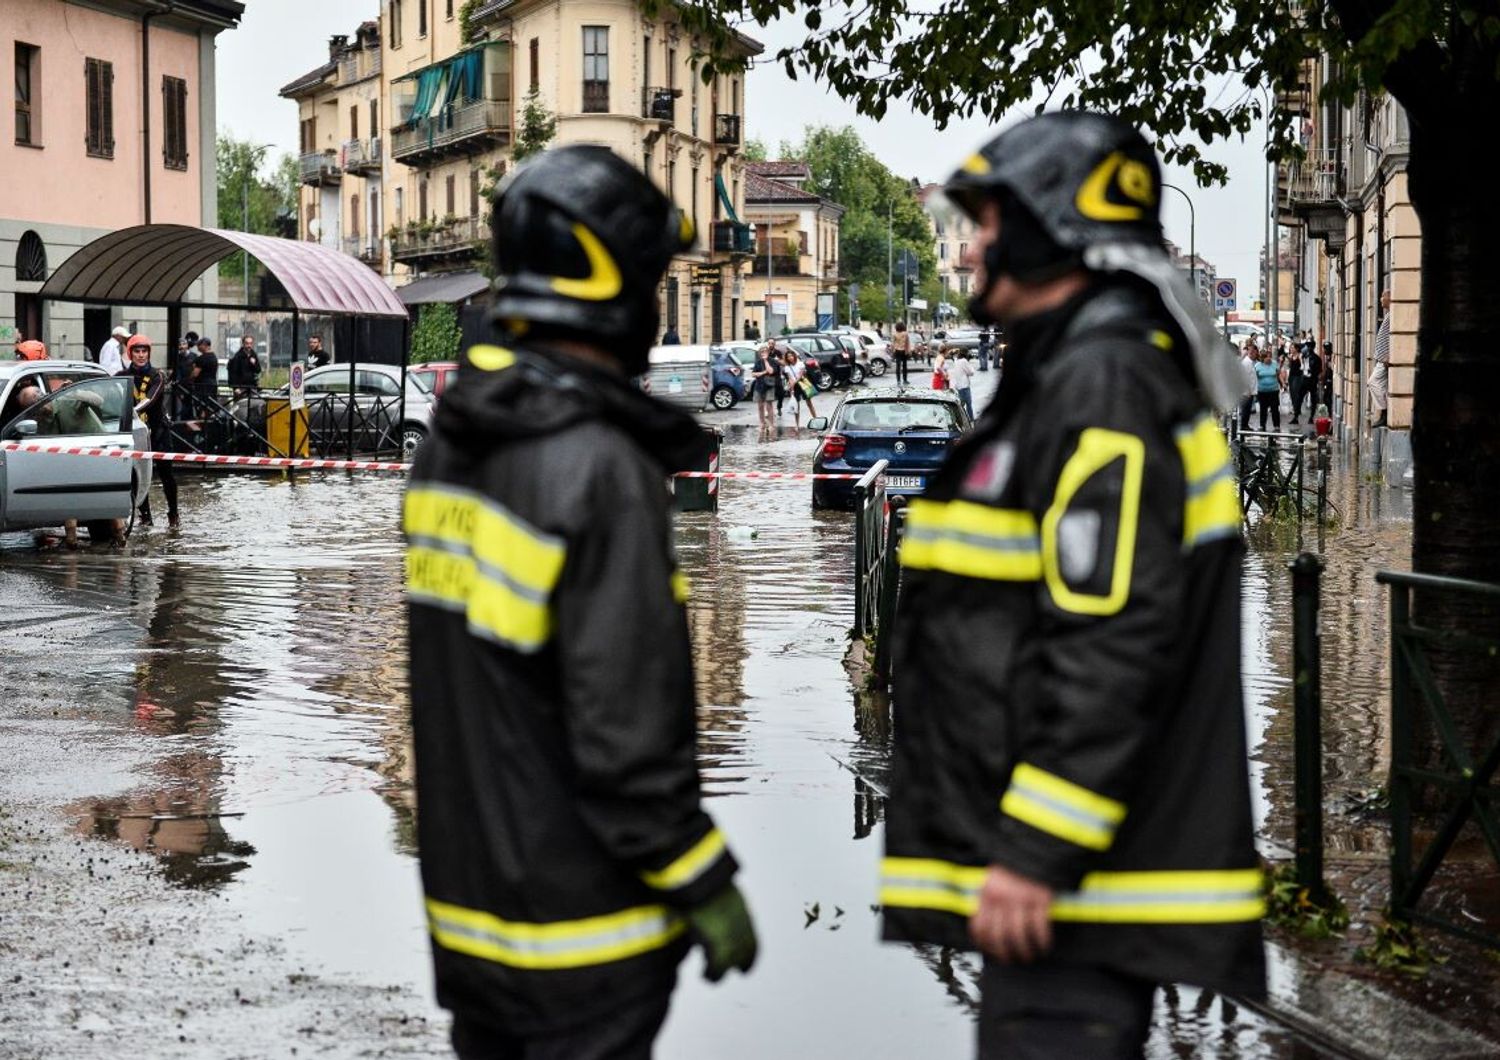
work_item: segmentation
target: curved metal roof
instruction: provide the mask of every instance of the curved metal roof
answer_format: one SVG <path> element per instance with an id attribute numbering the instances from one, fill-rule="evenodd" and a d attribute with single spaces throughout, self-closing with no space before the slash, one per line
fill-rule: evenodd
<path id="1" fill-rule="evenodd" d="M 408 310 L 388 285 L 363 262 L 320 244 L 245 233 L 172 224 L 154 224 L 126 228 L 102 236 L 76 251 L 53 272 L 38 294 L 44 299 L 137 305 L 183 303 L 190 285 L 206 270 L 241 249 L 260 261 L 286 291 L 292 306 L 301 311 L 382 317 L 406 317 Z"/>

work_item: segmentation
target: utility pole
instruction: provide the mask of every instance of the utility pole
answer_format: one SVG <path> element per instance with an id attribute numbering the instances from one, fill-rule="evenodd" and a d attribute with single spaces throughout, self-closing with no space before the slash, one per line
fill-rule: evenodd
<path id="1" fill-rule="evenodd" d="M 886 292 L 887 310 L 886 319 L 887 331 L 890 332 L 893 327 L 893 303 L 894 299 L 893 276 L 893 200 L 888 200 L 888 274 Z"/>
<path id="2" fill-rule="evenodd" d="M 766 244 L 767 248 L 767 278 L 764 313 L 766 329 L 764 337 L 768 342 L 772 337 L 771 330 L 771 296 L 774 270 L 773 255 L 772 221 L 769 215 L 766 222 L 767 232 Z"/>
<path id="3" fill-rule="evenodd" d="M 1195 245 L 1195 209 L 1192 200 L 1184 190 L 1177 186 L 1163 182 L 1162 187 L 1175 191 L 1182 195 L 1188 206 L 1190 213 L 1190 275 L 1195 294 L 1198 290 L 1197 275 L 1197 263 Z"/>

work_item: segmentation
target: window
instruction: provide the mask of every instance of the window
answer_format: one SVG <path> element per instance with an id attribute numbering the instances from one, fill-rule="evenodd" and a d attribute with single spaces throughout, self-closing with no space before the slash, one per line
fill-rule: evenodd
<path id="1" fill-rule="evenodd" d="M 86 149 L 90 156 L 112 159 L 114 150 L 112 88 L 113 82 L 112 63 L 87 57 L 85 66 L 86 78 Z"/>
<path id="2" fill-rule="evenodd" d="M 958 251 L 958 260 L 960 264 L 966 264 L 968 261 L 968 243 L 960 243 Z"/>
<path id="3" fill-rule="evenodd" d="M 446 0 L 446 5 L 445 10 L 447 19 L 450 20 L 454 17 L 454 0 Z"/>
<path id="4" fill-rule="evenodd" d="M 480 170 L 475 169 L 470 171 L 469 192 L 469 216 L 478 217 L 480 213 Z"/>
<path id="5" fill-rule="evenodd" d="M 303 154 L 313 153 L 316 149 L 316 118 L 311 118 L 300 121 L 300 149 Z"/>
<path id="6" fill-rule="evenodd" d="M 608 27 L 584 26 L 583 31 L 583 112 L 594 113 L 606 113 L 609 109 Z"/>
<path id="7" fill-rule="evenodd" d="M 394 190 L 394 224 L 397 228 L 402 225 L 404 221 L 404 189 L 399 187 Z"/>
<path id="8" fill-rule="evenodd" d="M 187 128 L 187 82 L 183 79 L 164 75 L 162 84 L 163 102 L 163 158 L 166 169 L 186 170 L 188 165 Z"/>
<path id="9" fill-rule="evenodd" d="M 369 130 L 372 138 L 379 135 L 379 104 L 378 100 L 372 99 L 369 103 Z"/>
<path id="10" fill-rule="evenodd" d="M 403 0 L 389 0 L 388 13 L 390 48 L 399 49 L 402 44 L 402 14 Z"/>
<path id="11" fill-rule="evenodd" d="M 948 244 L 942 241 L 939 245 L 939 259 L 945 261 L 948 259 Z"/>
<path id="12" fill-rule="evenodd" d="M 699 168 L 695 165 L 691 170 L 691 210 L 690 215 L 695 233 L 700 230 L 698 213 L 699 199 Z"/>
<path id="13" fill-rule="evenodd" d="M 419 181 L 418 190 L 418 199 L 417 220 L 422 221 L 427 220 L 429 216 L 428 209 L 428 182 L 425 176 Z"/>
<path id="14" fill-rule="evenodd" d="M 675 203 L 675 158 L 669 153 L 666 165 L 666 184 L 665 191 L 669 199 Z"/>
<path id="15" fill-rule="evenodd" d="M 699 123 L 699 79 L 695 73 L 690 78 L 691 88 L 690 93 L 691 105 L 691 123 L 689 131 L 691 135 L 696 136 L 698 131 Z"/>
<path id="16" fill-rule="evenodd" d="M 418 6 L 418 37 L 426 37 L 428 34 L 428 4 L 429 0 L 417 0 Z"/>
<path id="17" fill-rule="evenodd" d="M 378 190 L 372 188 L 369 192 L 369 231 L 373 240 L 378 245 L 381 229 L 380 194 Z"/>
<path id="18" fill-rule="evenodd" d="M 360 198 L 357 194 L 350 197 L 350 237 L 356 242 L 359 238 L 361 229 Z"/>
<path id="19" fill-rule="evenodd" d="M 450 173 L 446 178 L 445 185 L 445 203 L 446 207 L 445 216 L 454 216 L 455 212 L 455 198 L 456 176 Z"/>
<path id="20" fill-rule="evenodd" d="M 666 87 L 675 89 L 676 48 L 668 46 L 666 53 Z"/>
<path id="21" fill-rule="evenodd" d="M 529 44 L 530 90 L 539 91 L 539 38 L 532 37 Z"/>
<path id="22" fill-rule="evenodd" d="M 642 51 L 643 61 L 643 70 L 642 85 L 651 88 L 651 38 L 649 34 L 643 37 L 643 47 Z"/>
<path id="23" fill-rule="evenodd" d="M 349 114 L 350 120 L 350 133 L 349 138 L 355 140 L 359 140 L 359 109 L 357 104 L 351 106 Z"/>
<path id="24" fill-rule="evenodd" d="M 33 45 L 17 42 L 14 47 L 15 73 L 15 143 L 24 145 L 39 146 L 41 141 L 39 96 L 40 82 L 40 48 Z"/>

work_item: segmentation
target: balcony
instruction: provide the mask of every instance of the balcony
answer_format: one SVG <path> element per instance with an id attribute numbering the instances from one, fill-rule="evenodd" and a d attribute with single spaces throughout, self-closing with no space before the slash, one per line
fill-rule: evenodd
<path id="1" fill-rule="evenodd" d="M 786 255 L 773 253 L 769 258 L 771 275 L 776 276 L 796 276 L 802 274 L 800 255 Z M 763 253 L 751 258 L 751 275 L 767 276 L 768 256 Z"/>
<path id="2" fill-rule="evenodd" d="M 391 259 L 398 263 L 431 265 L 436 263 L 470 260 L 487 246 L 489 235 L 488 226 L 478 217 L 464 217 L 445 222 L 426 222 L 395 229 L 391 235 Z"/>
<path id="3" fill-rule="evenodd" d="M 1341 245 L 1344 240 L 1346 213 L 1341 201 L 1346 193 L 1346 178 L 1343 160 L 1337 148 L 1310 149 L 1304 159 L 1286 166 L 1278 186 L 1278 216 L 1284 223 L 1305 224 L 1310 238 L 1317 238 L 1333 245 Z"/>
<path id="4" fill-rule="evenodd" d="M 741 116 L 736 114 L 716 114 L 714 124 L 714 143 L 719 146 L 738 147 L 742 145 L 741 124 Z"/>
<path id="5" fill-rule="evenodd" d="M 346 85 L 377 75 L 381 72 L 381 53 L 374 49 L 346 56 L 339 61 L 339 84 Z"/>
<path id="6" fill-rule="evenodd" d="M 753 255 L 755 251 L 754 229 L 748 224 L 724 220 L 714 222 L 712 234 L 712 250 L 717 253 Z"/>
<path id="7" fill-rule="evenodd" d="M 820 277 L 824 280 L 836 282 L 840 279 L 839 264 L 837 261 L 830 261 L 824 263 L 819 272 Z"/>
<path id="8" fill-rule="evenodd" d="M 378 236 L 345 236 L 342 241 L 342 249 L 345 254 L 357 258 L 364 263 L 379 271 L 383 255 Z"/>
<path id="9" fill-rule="evenodd" d="M 301 183 L 311 185 L 337 184 L 341 182 L 341 173 L 337 152 L 330 149 L 322 152 L 310 152 L 302 154 L 299 159 L 299 173 Z"/>
<path id="10" fill-rule="evenodd" d="M 675 101 L 682 94 L 680 89 L 664 87 L 644 87 L 643 92 L 642 117 L 670 126 L 675 123 Z"/>
<path id="11" fill-rule="evenodd" d="M 347 173 L 357 175 L 379 174 L 381 167 L 381 141 L 379 137 L 373 137 L 368 140 L 354 139 L 345 141 L 341 150 L 341 168 Z"/>
<path id="12" fill-rule="evenodd" d="M 511 131 L 510 104 L 508 100 L 479 100 L 450 105 L 435 115 L 392 129 L 392 158 L 407 164 L 419 164 L 453 155 L 470 154 L 509 144 Z"/>

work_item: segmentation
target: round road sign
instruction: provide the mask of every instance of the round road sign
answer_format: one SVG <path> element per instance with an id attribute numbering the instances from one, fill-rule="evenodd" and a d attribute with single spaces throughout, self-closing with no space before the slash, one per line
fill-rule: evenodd
<path id="1" fill-rule="evenodd" d="M 1236 287 L 1233 281 L 1225 280 L 1221 280 L 1216 283 L 1215 290 L 1217 297 L 1226 299 L 1234 297 L 1236 292 Z"/>

